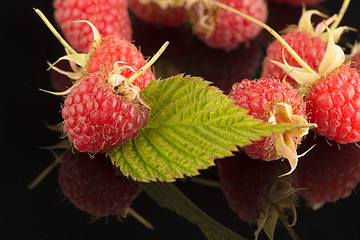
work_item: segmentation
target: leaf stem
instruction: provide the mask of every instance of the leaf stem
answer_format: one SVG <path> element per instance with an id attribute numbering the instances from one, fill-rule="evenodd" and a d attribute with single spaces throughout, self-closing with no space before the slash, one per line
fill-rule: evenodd
<path id="1" fill-rule="evenodd" d="M 237 10 L 229 6 L 215 0 L 208 0 L 214 5 L 232 12 L 241 16 L 258 25 L 262 27 L 266 30 L 278 40 L 294 58 L 306 71 L 310 73 L 317 74 L 316 71 L 311 68 L 290 46 L 277 32 L 264 23 L 256 19 Z"/>
<path id="2" fill-rule="evenodd" d="M 77 54 L 77 53 L 65 40 L 54 27 L 42 12 L 38 9 L 36 9 L 34 8 L 35 11 L 40 17 L 46 25 L 54 35 L 60 42 L 65 48 L 66 49 L 72 54 Z"/>

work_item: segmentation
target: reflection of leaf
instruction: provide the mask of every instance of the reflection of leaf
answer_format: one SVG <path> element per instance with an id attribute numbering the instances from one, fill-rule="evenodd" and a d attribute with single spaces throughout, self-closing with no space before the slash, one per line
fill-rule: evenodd
<path id="1" fill-rule="evenodd" d="M 179 190 L 176 186 L 171 183 L 139 183 L 140 187 L 147 192 L 147 194 L 157 202 L 160 206 L 165 207 L 176 212 L 180 215 L 199 227 L 209 240 L 247 240 L 241 236 L 222 225 L 217 222 L 206 214 L 184 195 Z"/>
<path id="2" fill-rule="evenodd" d="M 141 130 L 138 137 L 124 145 L 113 149 L 108 152 L 114 165 L 119 166 L 124 175 L 129 176 L 136 180 L 145 182 L 154 181 L 172 181 L 185 175 L 192 176 L 197 175 L 199 170 L 214 165 L 214 159 L 232 155 L 232 151 L 237 151 L 237 146 L 243 146 L 250 143 L 250 140 L 258 140 L 262 136 L 270 135 L 274 132 L 281 132 L 290 129 L 293 125 L 274 125 L 257 120 L 248 115 L 245 110 L 240 108 L 217 88 L 209 86 L 210 82 L 197 77 L 179 75 L 162 80 L 152 81 L 144 90 L 142 96 L 151 109 L 151 115 L 147 126 Z"/>

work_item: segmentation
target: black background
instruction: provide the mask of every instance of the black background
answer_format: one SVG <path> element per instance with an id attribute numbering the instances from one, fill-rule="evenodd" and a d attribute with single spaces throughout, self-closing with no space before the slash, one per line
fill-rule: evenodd
<path id="1" fill-rule="evenodd" d="M 38 88 L 51 89 L 46 61 L 54 61 L 62 54 L 63 49 L 33 10 L 33 6 L 40 9 L 52 20 L 52 1 L 38 0 L 6 1 L 0 14 L 2 25 L 1 31 L 2 55 L 1 72 L 2 76 L 1 103 L 2 161 L 1 188 L 3 192 L 1 198 L 1 211 L 0 216 L 3 239 L 183 239 L 205 239 L 200 230 L 194 225 L 169 210 L 160 208 L 143 191 L 131 206 L 155 226 L 155 230 L 148 230 L 130 216 L 121 224 L 114 216 L 91 223 L 91 216 L 77 209 L 62 195 L 57 182 L 58 168 L 51 172 L 38 187 L 31 191 L 25 188 L 54 158 L 48 151 L 37 147 L 56 144 L 59 135 L 46 128 L 45 123 L 54 124 L 61 122 L 60 107 L 60 98 L 41 92 Z M 341 200 L 334 204 L 328 204 L 320 210 L 314 212 L 304 206 L 298 208 L 298 222 L 294 229 L 301 239 L 360 239 L 360 198 L 357 188 L 349 198 Z M 142 23 L 133 16 L 135 45 L 141 45 L 143 54 L 148 56 L 153 54 L 167 38 L 167 34 L 171 33 L 171 42 L 164 59 L 175 62 L 174 71 L 206 76 L 207 73 L 181 63 L 187 56 L 180 56 L 178 48 L 199 46 L 199 48 L 207 49 L 204 45 L 191 35 L 188 26 L 174 29 L 160 28 Z M 176 184 L 186 195 L 212 217 L 245 237 L 251 238 L 254 228 L 243 222 L 229 209 L 220 189 L 200 185 L 189 182 L 180 181 Z M 290 8 L 271 3 L 269 24 L 275 28 L 280 29 L 288 23 L 295 23 L 302 8 Z M 353 0 L 342 23 L 360 30 L 359 1 Z M 343 1 L 327 0 L 321 6 L 329 15 L 338 11 Z M 264 31 L 256 40 L 262 47 L 271 37 Z M 283 228 L 279 227 L 276 234 L 277 239 L 291 239 Z M 205 176 L 216 180 L 216 170 L 213 166 L 208 170 L 202 172 Z M 343 36 L 343 41 L 352 41 L 359 36 L 357 32 Z M 223 55 L 222 51 L 209 50 L 213 54 Z M 274 13 L 281 8 L 281 13 Z"/>

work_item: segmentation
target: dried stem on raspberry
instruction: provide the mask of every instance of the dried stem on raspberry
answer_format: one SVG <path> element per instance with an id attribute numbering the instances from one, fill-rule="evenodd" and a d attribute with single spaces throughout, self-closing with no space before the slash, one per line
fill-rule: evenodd
<path id="1" fill-rule="evenodd" d="M 60 42 L 65 48 L 67 50 L 72 54 L 77 54 L 77 53 L 65 40 L 54 27 L 42 12 L 38 9 L 36 9 L 34 8 L 35 11 L 40 17 L 50 30 Z"/>
<path id="2" fill-rule="evenodd" d="M 56 71 L 69 77 L 70 79 L 77 80 L 83 77 L 83 73 L 82 69 L 86 68 L 89 61 L 89 53 L 77 53 L 65 40 L 53 26 L 50 22 L 40 10 L 34 8 L 35 11 L 54 35 L 64 47 L 67 54 L 59 59 L 54 63 L 52 64 L 48 62 L 49 67 L 48 70 L 52 69 Z M 97 29 L 88 21 L 84 20 L 85 21 L 76 21 L 79 22 L 84 22 L 89 24 L 93 31 L 94 37 L 94 42 L 92 47 L 97 47 L 101 41 L 101 37 Z M 70 72 L 64 71 L 54 66 L 61 60 L 69 60 L 71 67 L 75 72 Z M 60 96 L 67 95 L 71 90 L 74 87 L 80 82 L 76 81 L 70 88 L 65 91 L 61 92 L 54 92 L 46 90 L 40 89 L 42 91 L 55 95 Z M 75 65 L 80 65 L 80 69 L 78 66 Z"/>
<path id="3" fill-rule="evenodd" d="M 264 23 L 254 18 L 235 9 L 229 6 L 215 0 L 209 0 L 211 4 L 220 7 L 243 17 L 262 27 L 266 30 L 278 40 L 286 49 L 295 59 L 307 72 L 313 74 L 317 74 L 316 71 L 311 68 L 289 45 L 277 32 L 270 27 Z"/>
<path id="4" fill-rule="evenodd" d="M 170 42 L 166 41 L 153 57 L 141 68 L 137 71 L 130 77 L 126 80 L 126 84 L 128 85 L 132 84 L 132 82 L 144 72 L 155 63 L 155 62 L 161 55 L 165 50 L 169 44 L 169 43 Z"/>
<path id="5" fill-rule="evenodd" d="M 330 26 L 330 30 L 334 30 L 338 26 L 342 19 L 347 9 L 350 2 L 350 0 L 344 0 L 344 1 L 339 12 L 337 17 L 333 24 Z"/>

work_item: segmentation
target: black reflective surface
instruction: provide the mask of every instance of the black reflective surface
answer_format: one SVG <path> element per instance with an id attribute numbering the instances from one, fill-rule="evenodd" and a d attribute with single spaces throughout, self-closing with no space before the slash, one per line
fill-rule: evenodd
<path id="1" fill-rule="evenodd" d="M 2 105 L 1 126 L 2 136 L 1 201 L 1 222 L 3 239 L 172 239 L 206 239 L 197 227 L 174 213 L 159 207 L 143 191 L 131 206 L 155 226 L 155 230 L 149 230 L 129 216 L 122 224 L 114 217 L 99 220 L 92 223 L 89 215 L 75 208 L 63 195 L 59 189 L 57 168 L 53 171 L 32 191 L 25 188 L 53 159 L 51 153 L 38 147 L 52 145 L 57 143 L 59 135 L 46 127 L 45 123 L 54 124 L 61 122 L 60 108 L 62 103 L 60 98 L 41 92 L 38 88 L 51 89 L 50 74 L 47 70 L 46 60 L 53 61 L 64 51 L 61 46 L 34 12 L 33 7 L 40 8 L 47 16 L 52 17 L 51 1 L 7 1 L 0 16 L 3 24 L 2 33 L 2 57 L 1 72 L 3 76 L 1 93 Z M 238 49 L 228 53 L 208 48 L 192 36 L 188 28 L 184 27 L 172 29 L 145 24 L 133 18 L 135 44 L 141 46 L 144 56 L 150 56 L 168 39 L 171 45 L 155 66 L 158 76 L 166 77 L 176 73 L 183 73 L 202 76 L 213 82 L 227 93 L 231 87 L 229 82 L 234 82 L 258 76 L 264 49 L 270 38 L 265 31 L 256 40 L 249 43 L 249 49 L 241 45 Z M 294 229 L 301 239 L 360 239 L 360 200 L 359 189 L 355 189 L 351 196 L 334 204 L 327 204 L 315 213 L 303 204 L 298 209 L 298 221 Z M 176 184 L 186 195 L 213 218 L 245 237 L 251 238 L 254 228 L 243 222 L 230 210 L 220 189 L 208 187 L 188 182 L 180 181 Z M 271 4 L 269 25 L 276 24 L 276 30 L 280 29 L 288 23 L 295 23 L 302 9 Z M 342 23 L 360 30 L 360 4 L 353 0 Z M 327 0 L 320 7 L 330 15 L 338 11 L 342 1 Z M 276 239 L 290 239 L 289 234 L 280 226 L 276 232 Z M 215 167 L 202 172 L 204 176 L 216 180 L 217 174 Z M 356 38 L 360 39 L 357 33 L 350 33 L 342 38 L 351 42 Z M 245 58 L 240 52 L 245 52 L 251 56 Z M 229 80 L 224 83 L 225 75 Z M 244 71 L 237 71 L 243 67 Z"/>

